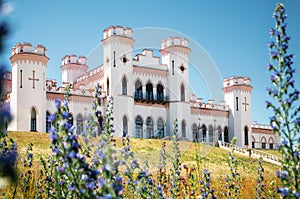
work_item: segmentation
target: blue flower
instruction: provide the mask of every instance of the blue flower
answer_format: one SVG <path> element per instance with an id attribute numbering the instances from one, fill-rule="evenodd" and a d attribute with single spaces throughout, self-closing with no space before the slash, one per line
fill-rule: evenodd
<path id="1" fill-rule="evenodd" d="M 54 100 L 56 108 L 58 109 L 61 105 L 61 101 L 57 99 Z"/>
<path id="2" fill-rule="evenodd" d="M 67 156 L 68 158 L 73 159 L 75 157 L 76 153 L 73 151 L 71 151 Z"/>
<path id="3" fill-rule="evenodd" d="M 67 119 L 69 114 L 68 113 L 67 111 L 63 111 L 62 114 L 63 119 Z"/>
<path id="4" fill-rule="evenodd" d="M 294 192 L 293 194 L 295 198 L 298 198 L 296 199 L 300 198 L 300 192 Z"/>

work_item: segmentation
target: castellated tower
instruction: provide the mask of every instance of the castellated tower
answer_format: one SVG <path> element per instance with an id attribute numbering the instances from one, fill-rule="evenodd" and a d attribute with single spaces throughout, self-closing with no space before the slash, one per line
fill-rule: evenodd
<path id="1" fill-rule="evenodd" d="M 132 113 L 132 109 L 134 102 L 133 96 L 134 90 L 134 83 L 132 71 L 133 69 L 132 56 L 132 52 L 134 44 L 134 40 L 132 37 L 133 32 L 131 28 L 125 28 L 121 26 L 110 26 L 103 31 L 103 38 L 102 42 L 103 46 L 104 72 L 103 77 L 102 88 L 106 95 L 114 97 L 114 113 L 119 113 L 114 115 L 115 119 L 115 124 L 116 136 L 122 136 L 122 131 L 123 127 L 122 121 L 125 116 L 129 122 L 129 118 L 133 118 Z M 128 132 L 134 132 L 133 125 L 128 125 Z M 126 84 L 126 90 L 122 89 L 122 84 Z"/>
<path id="2" fill-rule="evenodd" d="M 238 138 L 236 145 L 244 147 L 251 147 L 250 140 L 252 133 L 251 126 L 252 122 L 251 117 L 251 109 L 252 111 L 251 102 L 251 97 L 252 89 L 251 82 L 250 78 L 246 77 L 231 77 L 224 80 L 224 85 L 223 89 L 224 95 L 224 99 L 226 103 L 230 108 L 229 121 L 229 141 L 234 137 Z"/>
<path id="3" fill-rule="evenodd" d="M 173 119 L 178 117 L 178 132 L 179 136 L 186 137 L 192 140 L 192 135 L 186 135 L 187 128 L 191 126 L 189 117 L 190 119 L 189 88 L 189 55 L 191 50 L 188 47 L 188 40 L 184 38 L 174 37 L 170 37 L 161 42 L 161 49 L 160 51 L 162 59 L 162 64 L 167 64 L 168 68 L 167 89 L 168 88 L 167 94 L 169 97 L 170 104 L 169 111 L 169 121 L 166 122 L 170 125 L 168 129 L 172 130 Z"/>
<path id="4" fill-rule="evenodd" d="M 73 84 L 78 77 L 82 75 L 88 70 L 88 66 L 86 65 L 87 59 L 87 58 L 83 56 L 79 56 L 78 58 L 78 60 L 76 55 L 67 55 L 62 58 L 62 64 L 61 68 L 62 74 L 62 83 L 71 83 Z"/>
<path id="5" fill-rule="evenodd" d="M 12 49 L 12 55 L 10 58 L 12 69 L 12 87 L 10 107 L 14 119 L 9 126 L 9 129 L 20 131 L 32 131 L 45 132 L 46 118 L 46 90 L 45 86 L 46 70 L 47 64 L 49 59 L 46 55 L 46 48 L 40 45 L 36 45 L 33 50 L 31 43 L 17 43 Z"/>

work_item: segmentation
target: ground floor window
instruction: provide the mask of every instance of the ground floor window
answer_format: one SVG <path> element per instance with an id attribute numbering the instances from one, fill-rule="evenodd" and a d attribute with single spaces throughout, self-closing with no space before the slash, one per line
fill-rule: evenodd
<path id="1" fill-rule="evenodd" d="M 141 138 L 143 138 L 143 122 L 141 118 L 139 117 L 138 116 L 135 122 L 136 128 L 136 137 Z"/>
<path id="2" fill-rule="evenodd" d="M 252 142 L 252 148 L 255 148 L 255 142 Z"/>
<path id="3" fill-rule="evenodd" d="M 270 149 L 274 149 L 273 143 L 270 143 L 269 146 Z"/>
<path id="4" fill-rule="evenodd" d="M 262 145 L 262 149 L 266 149 L 266 143 L 263 142 Z"/>
<path id="5" fill-rule="evenodd" d="M 33 108 L 32 107 L 31 114 L 31 118 L 30 127 L 30 131 L 32 131 L 36 132 L 37 130 L 37 123 L 36 114 L 36 110 Z"/>

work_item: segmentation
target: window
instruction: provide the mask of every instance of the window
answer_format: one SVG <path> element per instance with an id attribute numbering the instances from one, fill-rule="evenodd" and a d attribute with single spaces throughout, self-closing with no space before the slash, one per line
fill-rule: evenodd
<path id="1" fill-rule="evenodd" d="M 123 119 L 123 137 L 125 137 L 128 133 L 128 121 L 126 116 L 124 116 Z"/>
<path id="2" fill-rule="evenodd" d="M 146 99 L 149 100 L 153 100 L 153 87 L 151 83 L 149 81 L 146 85 Z"/>
<path id="3" fill-rule="evenodd" d="M 162 85 L 160 84 L 158 84 L 157 87 L 157 101 L 164 101 L 164 89 Z"/>
<path id="4" fill-rule="evenodd" d="M 136 119 L 135 123 L 136 127 L 136 137 L 141 138 L 143 138 L 143 122 L 140 116 L 139 115 Z"/>
<path id="5" fill-rule="evenodd" d="M 36 132 L 37 130 L 37 125 L 36 127 L 37 123 L 36 114 L 36 110 L 33 108 L 32 107 L 31 114 L 31 120 L 30 127 L 30 131 Z"/>
<path id="6" fill-rule="evenodd" d="M 248 128 L 246 125 L 244 128 L 244 145 L 248 145 Z"/>
<path id="7" fill-rule="evenodd" d="M 181 101 L 185 101 L 185 89 L 183 83 L 181 86 L 181 90 L 180 88 L 181 92 Z"/>
<path id="8" fill-rule="evenodd" d="M 209 142 L 212 143 L 213 141 L 213 127 L 211 124 L 209 127 Z"/>
<path id="9" fill-rule="evenodd" d="M 224 142 L 229 143 L 229 136 L 228 127 L 225 127 L 224 130 Z"/>
<path id="10" fill-rule="evenodd" d="M 274 141 L 272 137 L 270 137 L 269 140 L 269 149 L 274 149 L 274 143 L 273 145 Z"/>
<path id="11" fill-rule="evenodd" d="M 236 110 L 237 112 L 239 108 L 238 105 L 238 97 L 236 97 Z"/>
<path id="12" fill-rule="evenodd" d="M 108 78 L 106 83 L 107 85 L 107 96 L 110 94 L 109 89 L 110 89 L 109 84 L 109 80 Z"/>
<path id="13" fill-rule="evenodd" d="M 184 120 L 183 120 L 181 124 L 182 130 L 182 137 L 186 137 L 186 124 Z"/>
<path id="14" fill-rule="evenodd" d="M 174 60 L 172 60 L 172 75 L 174 75 Z"/>
<path id="15" fill-rule="evenodd" d="M 261 142 L 262 146 L 261 144 L 262 148 L 262 149 L 266 149 L 266 141 L 265 137 L 262 137 Z"/>
<path id="16" fill-rule="evenodd" d="M 22 82 L 22 76 L 23 72 L 22 74 L 23 70 L 20 70 L 20 88 L 22 88 L 23 87 Z"/>
<path id="17" fill-rule="evenodd" d="M 218 126 L 218 140 L 221 141 L 222 141 L 222 131 L 221 126 Z"/>
<path id="18" fill-rule="evenodd" d="M 135 98 L 138 99 L 142 99 L 143 97 L 142 89 L 142 85 L 140 81 L 138 79 L 135 84 Z"/>
<path id="19" fill-rule="evenodd" d="M 80 113 L 77 117 L 76 121 L 77 125 L 77 134 L 81 134 L 83 131 L 83 118 Z"/>
<path id="20" fill-rule="evenodd" d="M 207 138 L 206 127 L 203 123 L 202 128 L 202 142 L 206 142 L 207 140 L 206 141 Z"/>
<path id="21" fill-rule="evenodd" d="M 147 137 L 149 138 L 153 138 L 154 136 L 153 121 L 149 116 L 146 121 L 147 131 Z"/>
<path id="22" fill-rule="evenodd" d="M 50 114 L 47 110 L 46 115 L 46 132 L 48 133 L 50 131 L 51 127 Z"/>
<path id="23" fill-rule="evenodd" d="M 193 123 L 192 128 L 193 140 L 196 141 L 198 141 L 198 135 L 197 130 L 197 126 L 198 125 L 194 124 Z"/>
<path id="24" fill-rule="evenodd" d="M 164 123 L 162 119 L 163 118 L 158 118 L 157 123 L 157 133 L 159 137 L 163 138 L 165 136 L 164 133 Z"/>
<path id="25" fill-rule="evenodd" d="M 255 148 L 255 139 L 253 135 L 252 138 L 252 148 Z"/>
<path id="26" fill-rule="evenodd" d="M 127 81 L 125 77 L 123 77 L 122 82 L 122 95 L 127 95 Z"/>

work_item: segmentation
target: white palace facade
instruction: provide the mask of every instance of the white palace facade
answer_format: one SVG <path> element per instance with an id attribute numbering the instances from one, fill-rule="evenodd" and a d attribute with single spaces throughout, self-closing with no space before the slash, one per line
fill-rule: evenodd
<path id="1" fill-rule="evenodd" d="M 65 84 L 72 83 L 71 95 L 69 103 L 71 115 L 70 119 L 77 127 L 77 131 L 84 130 L 87 116 L 92 113 L 92 107 L 94 87 L 99 83 L 102 88 L 104 105 L 108 96 L 112 96 L 114 101 L 113 107 L 115 135 L 120 137 L 128 133 L 130 137 L 149 138 L 162 138 L 172 135 L 173 118 L 178 118 L 178 134 L 182 139 L 191 140 L 197 139 L 201 142 L 212 143 L 217 140 L 229 142 L 233 137 L 237 137 L 237 145 L 241 147 L 273 149 L 279 144 L 279 137 L 273 134 L 269 126 L 252 123 L 252 117 L 251 95 L 252 89 L 250 77 L 232 77 L 224 79 L 224 85 L 220 90 L 224 95 L 224 100 L 218 104 L 211 100 L 206 103 L 189 92 L 189 55 L 191 50 L 188 45 L 188 39 L 176 37 L 170 37 L 161 42 L 160 57 L 154 56 L 153 50 L 144 49 L 141 54 L 133 55 L 134 42 L 132 29 L 119 26 L 111 26 L 104 30 L 104 36 L 102 41 L 104 63 L 100 66 L 90 70 L 87 64 L 87 58 L 83 56 L 67 55 L 62 58 L 61 72 L 62 76 L 62 85 L 58 86 L 55 80 L 47 79 L 46 68 L 49 59 L 46 55 L 46 47 L 39 45 L 33 46 L 29 43 L 18 43 L 12 49 L 12 55 L 10 59 L 12 70 L 5 74 L 5 86 L 7 93 L 6 102 L 10 104 L 13 120 L 8 125 L 8 130 L 27 132 L 31 131 L 42 132 L 48 132 L 50 127 L 47 117 L 55 111 L 55 99 L 64 99 Z"/>

